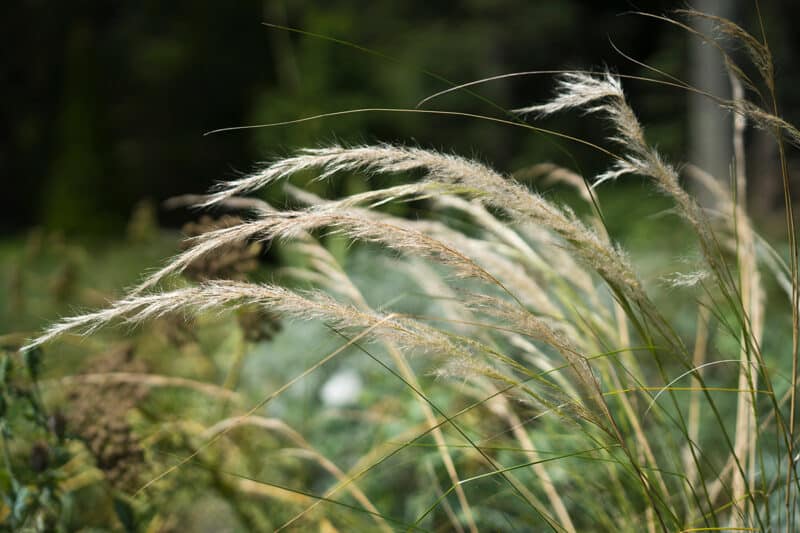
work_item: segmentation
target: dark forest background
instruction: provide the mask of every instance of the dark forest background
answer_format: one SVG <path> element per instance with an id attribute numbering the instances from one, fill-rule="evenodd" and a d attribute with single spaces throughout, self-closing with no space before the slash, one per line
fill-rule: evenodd
<path id="1" fill-rule="evenodd" d="M 507 172 L 545 159 L 573 167 L 578 160 L 589 167 L 575 169 L 589 175 L 608 163 L 586 149 L 522 130 L 471 119 L 395 113 L 358 114 L 281 127 L 203 136 L 215 128 L 280 121 L 358 107 L 412 107 L 421 99 L 448 86 L 429 72 L 457 83 L 503 73 L 533 69 L 602 68 L 605 64 L 624 74 L 649 74 L 613 48 L 680 77 L 687 77 L 689 38 L 674 26 L 624 12 L 639 9 L 662 14 L 684 3 L 571 0 L 528 2 L 506 0 L 430 1 L 218 1 L 130 2 L 29 0 L 3 3 L 0 9 L 2 113 L 0 120 L 0 171 L 5 199 L 0 214 L 0 233 L 12 236 L 35 226 L 86 236 L 108 236 L 121 232 L 136 204 L 147 199 L 156 205 L 173 194 L 205 191 L 213 182 L 252 170 L 258 161 L 302 147 L 339 140 L 345 142 L 402 141 L 476 156 Z M 686 151 L 686 93 L 636 81 L 625 84 L 654 142 L 679 161 Z M 800 48 L 800 35 L 793 26 L 800 15 L 800 2 L 763 2 L 762 8 L 776 60 L 784 115 L 797 122 L 799 71 L 793 53 Z M 547 98 L 553 88 L 550 76 L 531 76 L 482 85 L 474 92 L 509 110 Z M 502 116 L 501 112 L 474 95 L 461 92 L 431 102 L 426 107 Z M 599 140 L 604 132 L 591 130 L 592 121 L 559 118 L 558 128 L 577 136 Z M 329 40 L 267 27 L 262 22 L 288 26 L 358 44 L 375 52 L 370 54 Z M 735 19 L 747 28 L 756 28 L 752 3 L 739 1 Z M 161 224 L 177 225 L 181 215 L 158 210 Z"/>

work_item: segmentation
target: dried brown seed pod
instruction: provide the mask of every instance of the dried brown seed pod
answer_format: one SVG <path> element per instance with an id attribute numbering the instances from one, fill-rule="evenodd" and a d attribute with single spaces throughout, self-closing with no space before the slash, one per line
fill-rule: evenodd
<path id="1" fill-rule="evenodd" d="M 29 463 L 32 470 L 37 473 L 43 472 L 48 468 L 50 461 L 50 450 L 48 444 L 40 441 L 34 444 L 30 452 Z"/>
<path id="2" fill-rule="evenodd" d="M 132 428 L 126 420 L 127 413 L 147 395 L 148 388 L 137 383 L 110 381 L 106 383 L 84 383 L 73 388 L 69 395 L 68 423 L 72 432 L 84 441 L 96 464 L 112 485 L 123 490 L 133 488 L 143 467 L 144 453 Z M 135 357 L 132 345 L 124 345 L 94 359 L 87 369 L 88 373 L 98 374 L 120 372 L 140 373 L 146 371 L 145 363 Z"/>
<path id="3" fill-rule="evenodd" d="M 278 316 L 260 307 L 253 306 L 240 309 L 237 313 L 237 321 L 242 331 L 244 338 L 250 342 L 258 342 L 271 340 L 277 332 L 281 330 L 282 326 Z"/>
<path id="4" fill-rule="evenodd" d="M 57 410 L 49 416 L 47 422 L 48 428 L 59 440 L 63 439 L 66 431 L 67 423 L 66 417 L 64 415 L 60 410 Z"/>
<path id="5" fill-rule="evenodd" d="M 220 279 L 243 280 L 247 275 L 258 267 L 258 258 L 262 250 L 262 243 L 242 241 L 234 241 L 219 247 L 212 252 L 200 257 L 188 264 L 184 271 L 185 276 L 195 281 L 203 281 L 213 279 Z M 184 234 L 188 237 L 198 236 L 210 231 L 232 227 L 243 222 L 242 218 L 226 215 L 216 220 L 205 214 L 199 221 L 186 223 L 183 228 Z M 184 243 L 183 249 L 189 248 L 192 244 Z"/>

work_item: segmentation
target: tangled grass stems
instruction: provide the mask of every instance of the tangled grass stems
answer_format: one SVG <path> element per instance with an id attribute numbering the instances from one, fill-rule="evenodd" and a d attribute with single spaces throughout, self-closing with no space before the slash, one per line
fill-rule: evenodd
<path id="1" fill-rule="evenodd" d="M 720 247 L 714 234 L 706 230 L 709 226 L 698 206 L 679 186 L 676 173 L 660 159 L 657 153 L 647 147 L 640 127 L 632 111 L 627 105 L 618 83 L 608 73 L 603 80 L 580 74 L 567 74 L 562 77 L 557 96 L 547 104 L 520 109 L 519 113 L 534 113 L 545 115 L 575 107 L 588 107 L 587 111 L 604 113 L 616 128 L 618 136 L 612 139 L 625 144 L 633 155 L 617 162 L 611 170 L 599 176 L 597 183 L 629 173 L 635 173 L 653 177 L 660 188 L 675 199 L 684 216 L 696 230 L 709 267 L 716 275 L 723 294 L 738 314 L 745 346 L 742 356 L 743 360 L 749 359 L 751 349 L 760 360 L 758 333 L 753 335 L 748 332 L 750 325 L 750 314 L 758 312 L 759 307 L 747 310 L 752 299 L 747 288 L 758 284 L 751 281 L 757 273 L 752 265 L 741 267 L 753 274 L 742 276 L 739 283 L 747 294 L 739 294 L 739 289 L 724 261 L 718 258 Z M 760 64 L 759 68 L 768 86 L 773 86 L 769 79 L 771 68 L 767 55 L 748 41 L 753 56 L 759 53 Z M 745 405 L 740 403 L 739 425 L 737 429 L 737 449 L 743 453 L 743 439 L 748 430 L 743 425 Z M 734 224 L 737 235 L 736 242 L 752 242 L 750 226 L 745 224 Z M 737 85 L 743 74 L 740 70 L 729 66 L 734 85 L 735 107 L 740 108 L 741 90 L 737 91 Z M 734 143 L 739 155 L 741 151 L 742 114 L 735 121 Z M 740 265 L 747 259 L 752 257 L 752 244 L 744 244 L 748 251 L 743 254 L 739 253 Z M 739 466 L 739 474 L 734 481 L 738 492 L 742 492 L 743 474 Z M 741 374 L 740 381 L 752 381 L 752 376 Z M 740 30 L 726 25 L 727 32 L 735 34 Z M 739 156 L 738 162 L 739 174 L 743 168 L 743 158 Z M 737 183 L 742 189 L 744 180 L 742 175 L 737 177 Z M 747 427 L 753 428 L 756 422 L 748 422 Z M 743 220 L 736 216 L 737 210 L 734 214 L 734 221 Z M 758 113 L 754 118 L 760 120 Z M 747 367 L 743 372 L 750 372 Z M 739 455 L 734 451 L 734 458 Z"/>
<path id="2" fill-rule="evenodd" d="M 324 285 L 338 292 L 343 293 L 358 307 L 369 312 L 373 312 L 367 301 L 357 287 L 352 282 L 332 255 L 316 240 L 308 234 L 301 237 L 303 251 L 313 258 L 311 264 L 319 273 Z M 421 385 L 407 361 L 402 351 L 391 341 L 385 340 L 384 344 L 401 374 L 404 381 L 409 383 L 414 391 L 421 390 Z M 443 444 L 445 440 L 440 428 L 436 427 L 436 418 L 431 408 L 425 400 L 423 394 L 415 394 L 423 411 L 427 423 L 437 444 Z M 466 496 L 460 486 L 455 492 L 460 505 L 466 517 L 467 524 L 470 530 L 474 531 L 476 527 L 470 506 Z M 447 449 L 439 449 L 440 456 L 450 479 L 454 485 L 458 484 L 458 474 L 452 458 Z M 455 530 L 462 531 L 461 523 L 452 519 L 452 513 L 448 511 L 448 515 Z"/>
<path id="3" fill-rule="evenodd" d="M 215 474 L 220 474 L 237 479 L 239 489 L 242 493 L 272 499 L 287 499 L 282 495 L 290 495 L 304 502 L 308 500 L 319 501 L 357 513 L 365 514 L 372 517 L 380 524 L 386 525 L 391 524 L 412 531 L 428 531 L 424 528 L 416 527 L 401 520 L 390 517 L 361 506 L 351 504 L 307 491 L 275 483 L 257 479 L 238 473 L 222 470 L 215 466 L 206 465 L 195 460 L 187 461 L 186 466 L 209 471 Z M 164 454 L 171 457 L 175 457 L 170 454 Z"/>
<path id="4" fill-rule="evenodd" d="M 313 148 L 273 162 L 254 174 L 217 186 L 209 195 L 185 197 L 174 202 L 249 210 L 250 220 L 196 237 L 184 251 L 107 309 L 61 320 L 25 347 L 29 350 L 73 330 L 88 333 L 112 321 L 135 324 L 167 314 L 257 305 L 295 319 L 322 321 L 346 342 L 239 417 L 223 422 L 189 458 L 151 480 L 141 491 L 193 459 L 240 423 L 257 423 L 256 411 L 348 347 L 363 352 L 416 397 L 426 422 L 410 441 L 378 454 L 346 474 L 325 462 L 338 484 L 278 528 L 289 528 L 344 488 L 373 516 L 383 516 L 355 481 L 430 434 L 451 484 L 416 514 L 412 528 L 421 527 L 443 503 L 452 528 L 479 530 L 482 504 L 470 498 L 465 486 L 498 476 L 527 513 L 553 531 L 575 531 L 592 523 L 643 530 L 767 530 L 784 524 L 789 532 L 796 523 L 795 496 L 800 489 L 794 451 L 800 287 L 784 140 L 797 144 L 800 134 L 778 116 L 772 62 L 766 38 L 758 39 L 728 21 L 687 11 L 682 15 L 709 18 L 724 34 L 742 43 L 762 79 L 749 78 L 719 43 L 684 23 L 650 14 L 712 44 L 722 53 L 735 91 L 731 100 L 705 94 L 734 115 L 734 194 L 700 171 L 688 170 L 718 199 L 716 212 L 702 207 L 682 186 L 678 171 L 649 143 L 616 74 L 562 71 L 552 100 L 518 109 L 516 118 L 506 119 L 455 111 L 374 108 L 342 111 L 270 125 L 284 125 L 353 113 L 398 112 L 476 118 L 583 143 L 613 159 L 608 170 L 595 177 L 585 197 L 596 215 L 587 222 L 568 207 L 558 205 L 482 163 L 426 149 L 386 144 Z M 696 298 L 699 313 L 691 350 L 687 335 L 662 311 L 652 291 L 605 228 L 596 192 L 603 183 L 632 174 L 643 176 L 674 202 L 677 213 L 694 235 L 705 270 L 672 278 Z M 318 288 L 303 292 L 278 285 L 216 280 L 173 290 L 159 289 L 166 279 L 226 244 L 251 240 L 291 243 L 307 261 L 284 272 Z M 380 246 L 409 259 L 392 262 L 385 274 L 415 277 L 423 295 L 447 298 L 446 317 L 404 313 L 371 305 L 367 295 L 314 236 L 319 232 Z M 773 133 L 779 145 L 791 256 L 788 264 L 758 236 L 746 214 L 743 138 L 745 119 Z M 420 174 L 419 181 L 327 201 L 289 187 L 285 190 L 306 207 L 279 211 L 258 200 L 239 197 L 301 173 L 325 180 L 339 174 Z M 759 259 L 775 272 L 792 305 L 792 367 L 788 392 L 779 399 L 765 346 L 765 310 Z M 563 460 L 589 451 L 599 455 L 624 514 L 581 501 L 591 498 L 591 480 L 577 482 L 583 490 L 564 496 L 572 488 Z M 521 121 L 523 116 L 540 117 L 575 109 L 593 114 L 612 126 L 611 149 Z M 452 415 L 432 397 L 405 356 L 409 351 L 427 355 L 440 378 L 458 378 L 478 401 Z M 512 436 L 526 461 L 506 463 L 512 447 L 482 448 L 480 431 L 454 419 L 476 408 L 486 412 L 503 428 L 494 434 Z M 525 425 L 532 420 L 547 427 L 569 428 L 576 451 L 542 459 L 535 444 L 551 437 Z M 410 220 L 385 213 L 385 204 L 426 203 L 427 218 Z M 636 78 L 704 94 L 669 74 L 653 69 L 669 81 Z M 361 341 L 380 344 L 391 357 L 394 368 L 367 349 Z M 526 71 L 452 87 L 457 90 L 512 76 L 540 74 Z M 709 345 L 712 333 L 730 337 L 733 348 Z M 783 514 L 771 509 L 771 497 L 783 490 Z M 464 447 L 448 444 L 443 428 L 456 432 Z M 313 455 L 300 435 L 290 434 L 305 455 Z M 455 514 L 446 499 L 455 492 L 462 516 Z M 586 183 L 579 175 L 560 176 L 575 187 Z M 736 395 L 732 417 L 722 396 Z M 465 471 L 474 457 L 485 471 Z M 529 468 L 538 481 L 528 485 L 523 477 Z M 758 96 L 759 104 L 746 101 L 745 89 Z M 736 365 L 735 381 L 721 370 Z M 712 433 L 719 447 L 708 446 Z M 438 214 L 456 212 L 450 220 Z"/>
<path id="5" fill-rule="evenodd" d="M 534 379 L 533 377 L 528 377 L 519 382 L 508 384 L 479 399 L 450 416 L 440 411 L 443 420 L 421 432 L 415 434 L 411 440 L 404 442 L 376 460 L 369 458 L 362 459 L 368 465 L 355 471 L 347 483 L 357 480 L 390 459 L 403 450 L 415 444 L 430 433 L 443 426 L 453 424 L 455 419 L 491 401 L 504 395 Z M 285 529 L 299 520 L 321 502 L 316 502 L 281 526 L 278 531 Z M 363 347 L 356 344 L 359 349 L 368 355 L 390 373 L 403 380 L 396 372 L 378 360 Z M 543 512 L 543 516 L 547 521 L 548 526 L 555 530 L 564 529 L 564 527 L 554 522 L 547 514 L 537 507 L 537 511 Z M 337 491 L 343 489 L 344 485 L 333 488 L 326 496 L 332 497 Z M 564 366 L 542 373 L 542 375 L 568 368 L 565 364 Z M 471 442 L 465 446 L 471 449 L 483 448 Z M 451 487 L 450 491 L 457 491 L 462 482 L 458 482 Z M 538 460 L 526 464 L 535 467 L 541 464 Z M 531 493 L 525 496 L 535 502 L 535 498 Z M 423 397 L 426 402 L 430 402 L 428 398 Z M 499 474 L 505 478 L 507 473 Z M 603 354 L 596 357 L 602 357 L 608 354 Z M 537 416 L 545 416 L 546 412 Z"/>
<path id="6" fill-rule="evenodd" d="M 316 462 L 325 470 L 340 482 L 347 478 L 339 467 L 309 444 L 298 432 L 279 419 L 265 417 L 253 415 L 243 420 L 239 418 L 230 418 L 219 421 L 204 432 L 203 439 L 207 440 L 223 432 L 228 432 L 232 429 L 250 425 L 270 431 L 279 433 L 298 446 L 298 451 L 308 454 L 308 458 Z M 392 531 L 392 530 L 370 500 L 363 492 L 356 483 L 348 483 L 348 489 L 359 504 L 373 516 L 381 520 L 376 520 L 378 527 L 383 531 Z"/>

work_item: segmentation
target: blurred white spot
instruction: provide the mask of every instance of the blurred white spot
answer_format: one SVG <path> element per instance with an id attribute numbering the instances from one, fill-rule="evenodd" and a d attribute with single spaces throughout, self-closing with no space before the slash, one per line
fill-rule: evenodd
<path id="1" fill-rule="evenodd" d="M 363 385 L 359 373 L 352 369 L 345 369 L 336 372 L 323 384 L 320 394 L 323 404 L 330 407 L 339 407 L 355 404 L 361 392 Z"/>

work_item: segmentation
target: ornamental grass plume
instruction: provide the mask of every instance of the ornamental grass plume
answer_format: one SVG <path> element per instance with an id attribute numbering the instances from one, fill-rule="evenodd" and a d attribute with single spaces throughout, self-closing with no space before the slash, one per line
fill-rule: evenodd
<path id="1" fill-rule="evenodd" d="M 788 188 L 790 258 L 788 262 L 755 231 L 745 208 L 744 141 L 745 118 L 774 133 L 784 158 L 783 139 L 794 140 L 796 130 L 771 111 L 745 99 L 745 89 L 774 94 L 773 68 L 766 44 L 725 20 L 713 18 L 723 32 L 743 44 L 763 79 L 754 81 L 725 54 L 734 90 L 733 100 L 709 96 L 734 113 L 734 195 L 700 169 L 671 164 L 650 143 L 623 90 L 621 78 L 608 71 L 563 73 L 549 102 L 516 109 L 517 116 L 537 118 L 578 108 L 610 125 L 613 162 L 581 195 L 595 209 L 603 183 L 633 174 L 643 176 L 675 203 L 675 213 L 692 233 L 703 264 L 696 273 L 672 272 L 669 298 L 696 306 L 696 329 L 664 311 L 662 288 L 641 274 L 604 226 L 598 211 L 584 217 L 480 162 L 437 151 L 393 144 L 305 148 L 250 175 L 218 186 L 209 195 L 182 197 L 204 208 L 222 205 L 247 212 L 245 217 L 187 239 L 185 249 L 108 308 L 58 321 L 26 346 L 30 350 L 71 331 L 86 334 L 111 323 L 137 324 L 172 313 L 196 314 L 219 309 L 255 309 L 284 319 L 322 321 L 350 348 L 364 351 L 412 392 L 425 422 L 402 443 L 384 443 L 368 451 L 349 472 L 323 460 L 301 435 L 277 420 L 250 413 L 207 428 L 208 445 L 243 421 L 284 434 L 337 479 L 321 498 L 303 507 L 279 529 L 300 523 L 345 490 L 385 528 L 390 513 L 369 493 L 361 479 L 430 433 L 449 485 L 400 524 L 409 529 L 489 530 L 494 499 L 472 495 L 468 488 L 487 481 L 511 499 L 509 515 L 520 528 L 621 531 L 795 530 L 798 526 L 795 419 L 798 330 L 798 271 Z M 417 314 L 371 303 L 366 291 L 320 241 L 333 235 L 394 253 L 381 270 L 384 283 L 404 276 L 441 311 L 437 315 Z M 285 279 L 262 284 L 244 280 L 204 279 L 193 285 L 167 286 L 176 275 L 238 243 L 283 243 L 304 258 L 303 264 L 280 269 Z M 279 210 L 258 199 L 241 197 L 301 173 L 328 180 L 340 175 L 417 175 L 417 181 L 327 200 L 288 185 L 284 188 L 296 207 Z M 791 298 L 778 312 L 791 317 L 792 354 L 786 358 L 784 345 L 768 347 L 763 266 L 772 270 Z M 418 364 L 474 403 L 441 408 Z M 678 167 L 705 185 L 717 200 L 715 206 L 701 206 L 682 185 Z M 572 171 L 545 163 L 530 170 L 580 188 L 584 179 Z M 425 205 L 414 220 L 388 213 L 386 204 Z M 376 345 L 389 354 L 393 368 L 371 355 Z M 479 411 L 480 423 L 466 429 L 463 419 Z M 609 501 L 597 501 L 600 488 Z"/>

